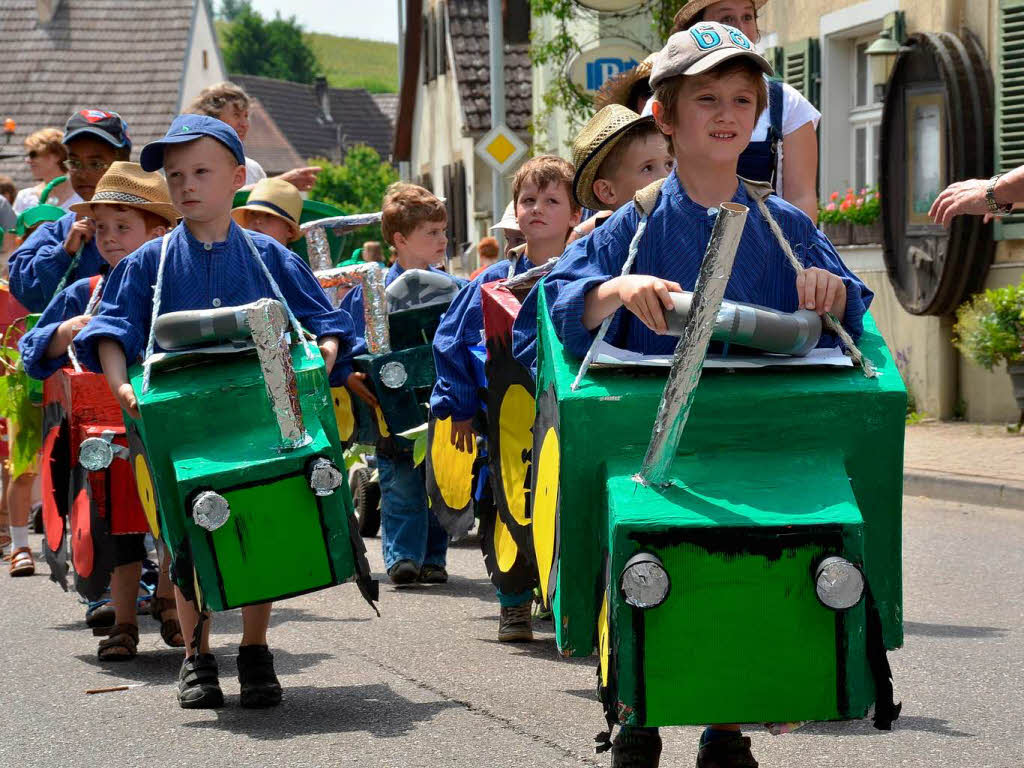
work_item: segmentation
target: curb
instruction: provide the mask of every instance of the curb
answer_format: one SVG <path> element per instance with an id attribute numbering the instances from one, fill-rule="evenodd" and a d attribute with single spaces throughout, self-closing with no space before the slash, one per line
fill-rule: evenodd
<path id="1" fill-rule="evenodd" d="M 1024 483 L 1005 481 L 917 469 L 909 469 L 904 471 L 904 495 L 919 496 L 948 501 L 984 506 L 991 506 L 1024 510 Z"/>

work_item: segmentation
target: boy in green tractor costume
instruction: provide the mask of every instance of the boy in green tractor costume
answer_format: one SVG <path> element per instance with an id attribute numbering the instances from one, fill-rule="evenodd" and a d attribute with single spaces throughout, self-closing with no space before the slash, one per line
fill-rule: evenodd
<path id="1" fill-rule="evenodd" d="M 263 468 L 301 459 L 312 450 L 340 453 L 325 379 L 339 352 L 352 346 L 352 324 L 347 312 L 333 309 L 306 263 L 270 238 L 242 230 L 231 219 L 232 196 L 245 180 L 244 155 L 236 131 L 216 118 L 188 114 L 175 117 L 164 139 L 145 146 L 139 162 L 148 171 L 164 168 L 174 205 L 183 216 L 183 223 L 161 240 L 151 242 L 123 260 L 111 274 L 99 313 L 74 340 L 80 362 L 92 370 L 104 373 L 127 418 L 129 430 L 141 431 L 148 455 L 136 454 L 134 463 L 143 501 L 153 518 L 158 496 L 164 537 L 174 557 L 178 615 L 187 644 L 176 695 L 182 708 L 212 708 L 224 705 L 215 659 L 209 651 L 209 624 L 196 643 L 195 625 L 203 623 L 194 602 L 186 598 L 182 586 L 191 592 L 194 566 L 197 586 L 218 586 L 197 599 L 215 609 L 242 606 L 243 630 L 238 659 L 242 707 L 264 707 L 279 704 L 282 695 L 266 640 L 271 604 L 258 600 L 261 589 L 293 584 L 292 594 L 342 581 L 354 572 L 355 553 L 346 531 L 330 530 L 330 551 L 323 563 L 313 563 L 279 543 L 301 535 L 296 526 L 319 528 L 321 518 L 299 494 L 310 492 L 302 475 L 267 485 Z M 147 374 L 128 376 L 127 362 L 154 355 L 153 314 L 238 306 L 275 296 L 292 316 L 315 336 L 323 361 L 315 354 L 304 355 L 301 343 L 291 354 L 297 383 L 290 385 L 293 402 L 300 401 L 310 439 L 285 451 L 271 450 L 276 432 L 270 424 L 249 424 L 270 412 L 263 376 L 254 374 L 251 358 L 234 356 L 211 364 L 159 373 L 159 383 L 146 393 Z M 280 515 L 266 516 L 268 505 L 276 513 L 288 508 L 289 517 L 280 517 L 276 560 L 266 552 L 267 542 L 249 541 L 257 551 L 238 550 L 230 563 L 225 559 L 239 524 L 273 526 Z M 203 525 L 200 498 L 213 505 L 237 504 L 233 526 Z M 249 487 L 224 490 L 227 499 L 188 485 L 207 479 L 232 484 L 242 474 L 250 479 Z M 316 507 L 336 513 L 347 493 L 317 496 Z M 171 434 L 178 451 L 170 468 L 154 450 L 165 446 Z M 208 550 L 223 546 L 212 566 Z M 184 503 L 176 494 L 190 492 Z M 191 507 L 191 520 L 181 506 Z M 239 425 L 250 430 L 238 436 Z M 276 562 L 279 570 L 266 572 Z"/>
<path id="2" fill-rule="evenodd" d="M 637 205 L 621 208 L 595 233 L 571 246 L 539 290 L 538 416 L 534 434 L 532 503 L 534 538 L 542 589 L 553 605 L 558 645 L 565 655 L 588 655 L 597 643 L 601 692 L 609 722 L 622 725 L 612 746 L 613 766 L 657 766 L 662 751 L 658 726 L 713 723 L 700 738 L 697 768 L 749 768 L 758 765 L 737 723 L 781 723 L 862 717 L 874 703 L 876 725 L 885 730 L 896 716 L 885 650 L 901 645 L 900 507 L 905 390 L 883 342 L 865 313 L 873 294 L 845 267 L 827 239 L 795 207 L 736 176 L 737 161 L 767 100 L 764 76 L 772 67 L 740 32 L 714 22 L 672 36 L 655 61 L 652 77 L 657 125 L 671 138 L 678 166 L 668 179 L 636 194 Z M 667 484 L 654 485 L 636 481 L 665 380 L 654 375 L 595 372 L 576 378 L 598 330 L 612 345 L 647 355 L 672 354 L 678 340 L 667 335 L 666 311 L 674 307 L 670 293 L 693 290 L 722 200 L 749 208 L 724 298 L 788 312 L 803 308 L 834 319 L 833 331 L 860 343 L 877 376 L 817 369 L 704 376 Z M 864 584 L 850 603 L 832 599 L 837 575 Z M 823 333 L 820 346 L 835 346 L 834 334 Z"/>

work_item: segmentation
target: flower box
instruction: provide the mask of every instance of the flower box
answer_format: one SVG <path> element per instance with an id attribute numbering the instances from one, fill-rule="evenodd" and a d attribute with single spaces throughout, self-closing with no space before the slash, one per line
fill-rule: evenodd
<path id="1" fill-rule="evenodd" d="M 852 224 L 848 221 L 842 221 L 838 222 L 822 222 L 821 229 L 833 245 L 838 246 L 849 245 L 852 241 Z"/>
<path id="2" fill-rule="evenodd" d="M 883 243 L 883 232 L 881 218 L 870 224 L 852 224 L 852 243 L 857 245 L 878 244 Z"/>

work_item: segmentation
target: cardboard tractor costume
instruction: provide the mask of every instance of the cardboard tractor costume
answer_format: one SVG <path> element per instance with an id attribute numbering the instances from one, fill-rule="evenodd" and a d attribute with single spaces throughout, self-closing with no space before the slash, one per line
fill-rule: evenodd
<path id="1" fill-rule="evenodd" d="M 875 706 L 875 726 L 886 730 L 896 715 L 886 651 L 902 645 L 901 536 L 902 464 L 906 391 L 894 361 L 870 315 L 866 315 L 859 349 L 877 368 L 873 379 L 854 367 L 766 367 L 702 371 L 712 326 L 718 332 L 720 298 L 703 300 L 703 269 L 671 368 L 590 368 L 573 388 L 581 364 L 559 342 L 540 291 L 537 413 L 532 454 L 532 532 L 543 597 L 553 610 L 558 648 L 565 656 L 599 655 L 599 689 L 609 723 L 651 727 L 716 723 L 785 723 L 862 718 Z"/>
<path id="2" fill-rule="evenodd" d="M 165 352 L 149 358 L 149 372 L 136 365 L 130 372 L 142 419 L 127 419 L 128 445 L 143 506 L 169 548 L 175 581 L 202 606 L 216 611 L 279 600 L 355 579 L 367 601 L 377 600 L 377 583 L 371 579 L 361 539 L 356 531 L 324 363 L 316 347 L 301 336 L 294 320 L 289 341 L 289 313 L 281 301 L 264 299 L 245 306 L 169 313 L 157 317 L 152 333 Z"/>

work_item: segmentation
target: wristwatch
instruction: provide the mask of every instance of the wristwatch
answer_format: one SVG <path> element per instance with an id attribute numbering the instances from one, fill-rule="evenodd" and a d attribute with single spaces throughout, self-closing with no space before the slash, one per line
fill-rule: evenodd
<path id="1" fill-rule="evenodd" d="M 1013 210 L 1013 202 L 1001 205 L 995 200 L 995 188 L 998 181 L 1003 174 L 995 174 L 989 181 L 986 191 L 985 197 L 989 210 L 991 214 L 998 217 L 1010 214 Z"/>

